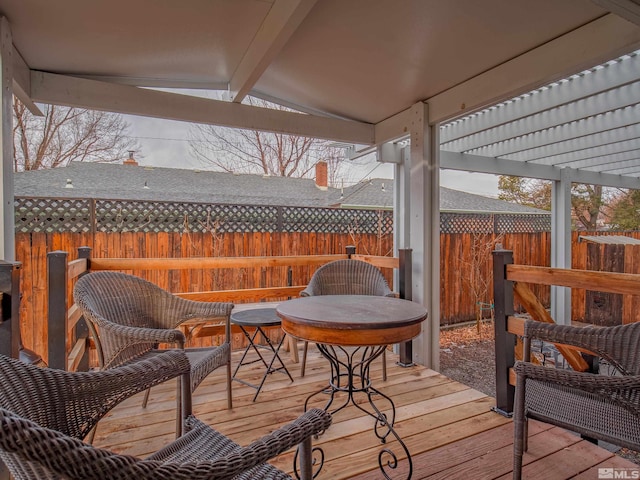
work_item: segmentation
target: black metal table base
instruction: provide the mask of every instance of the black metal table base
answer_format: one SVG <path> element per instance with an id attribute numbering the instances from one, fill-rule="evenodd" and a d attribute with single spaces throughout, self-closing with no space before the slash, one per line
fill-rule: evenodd
<path id="1" fill-rule="evenodd" d="M 256 326 L 252 336 L 243 325 L 239 325 L 248 341 L 248 344 L 239 363 L 236 368 L 233 375 L 233 380 L 255 389 L 256 393 L 253 400 L 255 402 L 264 384 L 267 377 L 272 373 L 279 372 L 286 374 L 293 383 L 293 378 L 279 356 L 279 351 L 287 335 L 283 335 L 280 341 L 275 345 L 261 327 Z M 266 370 L 259 385 L 256 385 L 236 377 L 237 373 L 241 366 L 252 364 L 257 362 L 262 362 L 266 368 Z M 271 351 L 272 355 L 271 361 L 267 362 L 259 349 L 266 349 Z M 257 354 L 259 358 L 244 362 L 247 355 L 252 348 Z M 256 344 L 255 339 L 260 334 L 265 340 L 267 345 Z M 273 367 L 276 360 L 279 362 L 280 366 Z"/>
<path id="2" fill-rule="evenodd" d="M 395 438 L 406 455 L 409 466 L 407 480 L 412 477 L 412 460 L 409 450 L 394 428 L 396 413 L 395 405 L 391 398 L 372 386 L 370 378 L 370 368 L 371 362 L 383 353 L 387 346 L 361 347 L 355 347 L 349 348 L 338 346 L 317 344 L 320 353 L 329 360 L 331 368 L 331 378 L 328 386 L 311 394 L 305 401 L 305 412 L 311 399 L 320 394 L 329 394 L 329 399 L 323 408 L 333 414 L 341 410 L 351 403 L 357 408 L 375 419 L 374 432 L 381 443 L 385 444 L 389 435 Z M 398 466 L 399 458 L 389 447 L 382 449 L 377 457 L 380 469 L 385 478 L 390 479 L 389 473 Z M 356 402 L 354 396 L 360 392 L 366 395 L 371 410 Z M 346 399 L 336 408 L 331 409 L 338 393 L 346 393 Z M 390 414 L 386 415 L 373 398 L 387 402 Z"/>

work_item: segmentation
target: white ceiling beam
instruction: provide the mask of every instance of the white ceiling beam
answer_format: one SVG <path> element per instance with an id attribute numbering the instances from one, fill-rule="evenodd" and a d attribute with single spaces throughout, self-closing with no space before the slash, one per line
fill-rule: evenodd
<path id="1" fill-rule="evenodd" d="M 254 90 L 251 91 L 251 96 L 278 105 L 300 112 L 321 117 L 334 118 L 350 121 L 350 119 L 344 117 L 329 113 L 310 107 L 301 105 L 293 102 L 287 101 L 277 97 Z"/>
<path id="2" fill-rule="evenodd" d="M 123 85 L 118 85 L 75 77 L 39 72 L 31 72 L 31 94 L 33 99 L 38 102 L 113 112 L 246 129 L 292 134 L 352 143 L 371 144 L 374 138 L 374 126 L 366 123 L 321 117 L 202 98 Z"/>
<path id="3" fill-rule="evenodd" d="M 617 61 L 609 62 L 600 67 L 587 70 L 588 73 L 582 73 L 560 82 L 555 83 L 501 104 L 495 107 L 447 124 L 441 128 L 441 142 L 446 143 L 476 133 L 515 121 L 550 109 L 586 98 L 637 81 L 640 77 L 640 55 L 634 54 Z"/>
<path id="4" fill-rule="evenodd" d="M 241 103 L 270 64 L 278 54 L 316 3 L 316 0 L 275 0 L 238 66 L 235 71 L 229 83 L 229 99 L 236 103 Z"/>
<path id="5" fill-rule="evenodd" d="M 640 48 L 640 28 L 610 13 L 600 18 L 502 64 L 467 81 L 428 99 L 431 124 L 443 122 L 533 90 L 537 88 Z"/>
<path id="6" fill-rule="evenodd" d="M 578 139 L 586 136 L 638 124 L 640 116 L 640 105 L 632 105 L 611 113 L 591 117 L 546 130 L 532 133 L 516 138 L 477 149 L 473 152 L 475 155 L 502 157 L 546 145 L 551 145 L 571 139 Z"/>
<path id="7" fill-rule="evenodd" d="M 444 151 L 440 150 L 440 164 L 441 168 L 499 175 L 506 175 L 549 180 L 559 181 L 562 170 L 569 173 L 572 182 L 601 185 L 620 188 L 640 189 L 640 178 L 633 176 L 629 176 L 566 168 L 562 169 L 548 165 L 542 165 L 461 153 Z"/>
<path id="8" fill-rule="evenodd" d="M 532 164 L 528 163 L 483 156 L 453 152 L 440 150 L 440 162 L 441 168 L 473 172 L 503 175 L 517 176 L 540 179 L 553 180 L 560 180 L 560 169 L 551 166 Z"/>
<path id="9" fill-rule="evenodd" d="M 397 140 L 408 136 L 414 119 L 413 111 L 415 110 L 411 107 L 400 112 L 395 115 L 380 122 L 375 125 L 375 144 L 380 145 L 387 142 Z"/>
<path id="10" fill-rule="evenodd" d="M 30 84 L 30 69 L 18 51 L 14 47 L 12 56 L 13 62 L 13 84 L 12 82 L 13 93 L 26 107 L 33 115 L 40 116 L 45 116 L 40 109 L 32 100 L 30 96 L 31 87 Z"/>
<path id="11" fill-rule="evenodd" d="M 454 151 L 468 152 L 481 147 L 549 129 L 590 117 L 592 117 L 623 108 L 632 104 L 640 104 L 640 80 L 634 83 L 627 85 L 545 111 L 517 120 L 505 125 L 494 127 L 442 145 L 443 149 Z M 512 152 L 503 152 L 501 156 Z"/>
<path id="12" fill-rule="evenodd" d="M 593 3 L 635 24 L 640 26 L 640 3 L 633 0 L 592 0 Z"/>
<path id="13" fill-rule="evenodd" d="M 228 82 L 216 82 L 191 80 L 167 79 L 158 78 L 119 76 L 105 75 L 73 75 L 82 78 L 109 83 L 143 87 L 147 88 L 170 89 L 210 90 L 217 90 L 226 92 L 228 88 Z"/>

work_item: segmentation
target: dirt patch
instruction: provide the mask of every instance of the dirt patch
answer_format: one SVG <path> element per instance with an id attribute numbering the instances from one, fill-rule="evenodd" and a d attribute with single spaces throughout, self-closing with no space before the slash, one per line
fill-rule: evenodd
<path id="1" fill-rule="evenodd" d="M 481 324 L 480 329 L 475 325 L 442 329 L 440 333 L 440 370 L 442 374 L 495 398 L 495 362 L 494 339 L 494 328 L 492 323 L 486 322 Z"/>

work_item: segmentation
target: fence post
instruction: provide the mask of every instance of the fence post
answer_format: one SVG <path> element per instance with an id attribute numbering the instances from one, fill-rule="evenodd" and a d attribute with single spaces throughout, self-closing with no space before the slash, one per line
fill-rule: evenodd
<path id="1" fill-rule="evenodd" d="M 20 296 L 20 275 L 21 263 L 17 262 L 0 261 L 0 291 L 1 297 L 0 310 L 0 353 L 9 356 L 18 360 L 21 345 L 19 312 Z"/>
<path id="2" fill-rule="evenodd" d="M 399 272 L 398 279 L 399 297 L 408 300 L 412 300 L 412 249 L 399 249 L 398 253 L 399 257 Z M 399 358 L 398 365 L 405 367 L 411 366 L 413 365 L 412 354 L 412 340 L 399 343 Z"/>
<path id="3" fill-rule="evenodd" d="M 67 290 L 68 278 L 67 267 L 68 253 L 64 251 L 55 251 L 47 253 L 47 278 L 48 300 L 48 364 L 51 368 L 55 368 L 63 370 L 67 370 L 67 312 L 68 308 L 67 301 Z"/>
<path id="4" fill-rule="evenodd" d="M 501 244 L 496 244 L 496 248 L 493 252 L 493 273 L 495 316 L 494 326 L 495 330 L 496 395 L 496 405 L 493 410 L 503 415 L 511 417 L 513 410 L 515 388 L 509 382 L 509 375 L 510 369 L 514 364 L 515 335 L 508 333 L 507 328 L 507 317 L 514 314 L 513 282 L 506 280 L 506 266 L 513 263 L 513 252 L 509 250 L 503 250 Z"/>
<path id="5" fill-rule="evenodd" d="M 89 371 L 89 339 L 90 335 L 89 328 L 83 315 L 77 322 L 74 328 L 74 339 L 84 338 L 87 346 L 81 360 L 78 364 L 77 371 Z M 84 246 L 78 248 L 78 259 L 87 259 L 87 271 L 90 266 L 89 264 L 91 256 L 92 247 Z"/>

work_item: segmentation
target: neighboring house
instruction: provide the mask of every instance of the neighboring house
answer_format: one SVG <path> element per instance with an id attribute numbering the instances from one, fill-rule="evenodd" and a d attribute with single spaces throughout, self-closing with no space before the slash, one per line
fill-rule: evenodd
<path id="1" fill-rule="evenodd" d="M 124 165 L 88 162 L 73 162 L 68 167 L 15 173 L 14 188 L 16 197 L 81 198 L 186 202 L 241 205 L 278 205 L 308 207 L 333 207 L 379 209 L 393 209 L 393 179 L 370 179 L 344 189 L 327 187 L 326 163 L 320 162 L 316 167 L 316 179 L 294 178 L 142 166 L 130 159 Z M 544 211 L 483 196 L 441 187 L 440 192 L 440 208 L 442 212 L 528 214 L 550 213 Z"/>
<path id="2" fill-rule="evenodd" d="M 440 186 L 440 212 L 471 213 L 518 214 L 550 214 L 550 212 L 493 198 L 452 189 Z M 344 190 L 340 200 L 336 205 L 345 208 L 378 208 L 393 209 L 393 179 L 371 179 L 359 183 Z"/>

